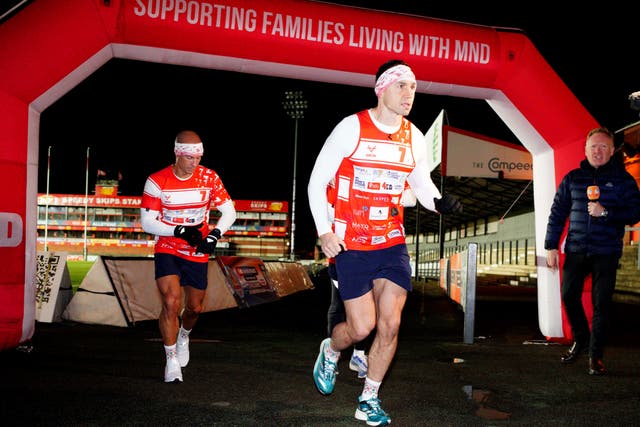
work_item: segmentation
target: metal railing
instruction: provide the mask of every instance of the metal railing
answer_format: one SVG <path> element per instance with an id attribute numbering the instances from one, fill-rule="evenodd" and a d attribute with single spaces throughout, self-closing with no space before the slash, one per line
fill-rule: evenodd
<path id="1" fill-rule="evenodd" d="M 508 266 L 536 266 L 535 237 L 511 239 L 483 242 L 477 244 L 477 265 Z M 413 260 L 412 265 L 418 268 L 416 278 L 440 278 L 440 250 L 437 243 L 425 245 L 421 242 L 417 266 Z M 447 258 L 454 254 L 466 250 L 468 243 L 460 244 L 453 242 L 448 242 L 444 244 L 443 257 Z M 640 227 L 625 227 L 625 246 L 635 246 L 639 244 L 635 232 L 640 233 Z M 640 249 L 638 253 L 636 266 L 640 271 Z M 415 245 L 409 244 L 409 253 L 415 256 L 411 249 Z"/>
<path id="2" fill-rule="evenodd" d="M 487 242 L 477 244 L 477 265 L 508 265 L 535 266 L 535 238 L 522 238 L 516 239 Z M 440 274 L 440 255 L 439 248 L 434 247 L 421 250 L 419 254 L 417 266 L 417 277 L 434 278 L 438 278 Z M 444 250 L 444 258 L 447 258 L 456 253 L 462 252 L 468 248 L 467 244 L 453 244 L 449 245 L 445 244 Z"/>

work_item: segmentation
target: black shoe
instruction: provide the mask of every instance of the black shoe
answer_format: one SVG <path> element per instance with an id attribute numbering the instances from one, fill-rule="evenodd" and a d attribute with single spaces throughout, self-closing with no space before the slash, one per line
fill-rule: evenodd
<path id="1" fill-rule="evenodd" d="M 561 356 L 561 363 L 565 364 L 569 363 L 573 363 L 578 357 L 581 352 L 585 349 L 585 346 L 580 344 L 576 340 L 572 345 L 566 353 Z"/>
<path id="2" fill-rule="evenodd" d="M 604 375 L 605 373 L 605 368 L 602 359 L 596 358 L 589 358 L 589 375 Z"/>

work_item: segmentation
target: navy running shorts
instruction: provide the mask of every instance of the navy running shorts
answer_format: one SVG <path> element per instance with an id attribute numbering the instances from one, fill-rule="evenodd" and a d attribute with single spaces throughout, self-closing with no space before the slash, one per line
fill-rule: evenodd
<path id="1" fill-rule="evenodd" d="M 202 290 L 206 290 L 208 282 L 207 276 L 208 270 L 208 262 L 196 262 L 187 260 L 171 254 L 161 253 L 154 254 L 155 276 L 156 280 L 161 277 L 169 275 L 178 275 L 180 278 L 180 286 L 190 286 L 196 289 Z"/>
<path id="2" fill-rule="evenodd" d="M 343 252 L 336 256 L 336 267 L 339 279 L 339 291 L 343 300 L 357 298 L 369 292 L 373 287 L 373 280 L 383 278 L 391 281 L 408 291 L 412 291 L 410 258 L 405 244 L 399 244 L 388 248 L 370 251 L 350 250 Z"/>

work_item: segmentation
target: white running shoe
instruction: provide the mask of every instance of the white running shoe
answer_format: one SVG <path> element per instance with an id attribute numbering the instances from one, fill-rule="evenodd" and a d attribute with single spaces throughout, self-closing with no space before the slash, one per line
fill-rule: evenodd
<path id="1" fill-rule="evenodd" d="M 356 371 L 358 374 L 358 378 L 366 378 L 367 373 L 368 369 L 368 359 L 366 354 L 359 355 L 354 352 L 351 357 L 349 363 L 349 367 L 352 371 Z"/>
<path id="2" fill-rule="evenodd" d="M 182 382 L 183 380 L 180 364 L 176 357 L 167 357 L 166 361 L 165 372 L 165 377 L 164 381 L 167 383 L 176 382 Z"/>
<path id="3" fill-rule="evenodd" d="M 189 344 L 189 337 L 187 336 L 185 337 L 180 334 L 178 336 L 176 347 L 177 357 L 181 368 L 182 367 L 186 367 L 189 362 L 190 357 Z"/>

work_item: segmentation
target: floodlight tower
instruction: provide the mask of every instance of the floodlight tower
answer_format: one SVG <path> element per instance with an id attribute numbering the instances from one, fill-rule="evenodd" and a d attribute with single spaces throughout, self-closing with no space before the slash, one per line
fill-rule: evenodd
<path id="1" fill-rule="evenodd" d="M 304 112 L 308 106 L 307 102 L 304 98 L 302 91 L 285 91 L 282 105 L 287 115 L 294 120 L 294 144 L 293 167 L 293 175 L 291 211 L 290 255 L 290 259 L 295 261 L 295 246 L 294 242 L 295 232 L 295 218 L 296 196 L 297 164 L 298 129 L 298 121 L 304 117 Z"/>

